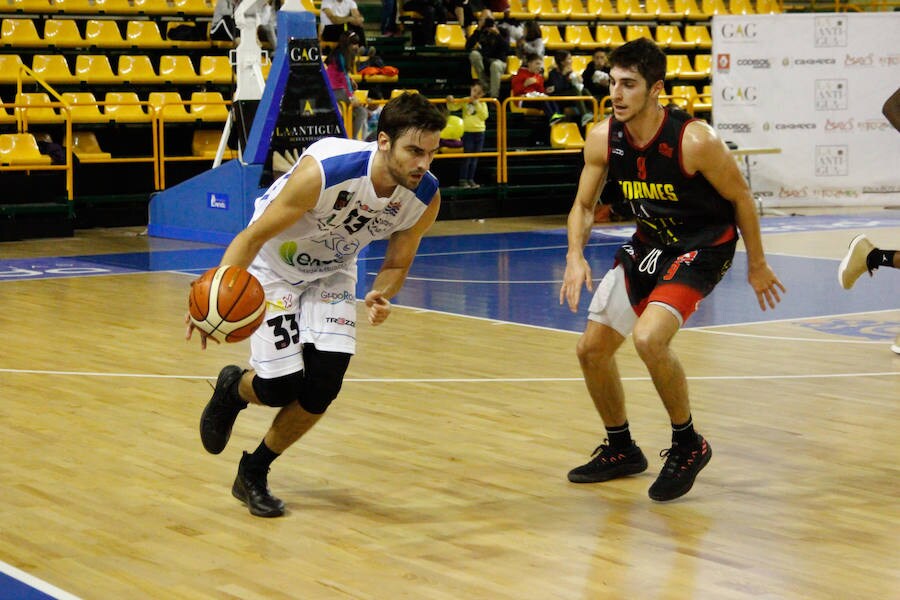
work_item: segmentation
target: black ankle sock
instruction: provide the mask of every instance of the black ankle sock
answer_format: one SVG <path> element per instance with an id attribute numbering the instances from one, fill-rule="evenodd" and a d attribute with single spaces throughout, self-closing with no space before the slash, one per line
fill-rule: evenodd
<path id="1" fill-rule="evenodd" d="M 889 267 L 893 268 L 893 261 L 896 250 L 883 250 L 875 248 L 867 255 L 866 264 L 868 270 L 871 271 L 881 267 Z"/>
<path id="2" fill-rule="evenodd" d="M 626 421 L 623 425 L 614 427 L 606 427 L 607 437 L 611 449 L 618 450 L 629 448 L 633 443 L 630 433 L 628 421 Z"/>
<path id="3" fill-rule="evenodd" d="M 698 440 L 691 417 L 689 417 L 688 421 L 682 424 L 678 424 L 672 423 L 672 443 L 681 446 L 691 446 L 696 445 Z"/>
<path id="4" fill-rule="evenodd" d="M 256 471 L 267 471 L 274 460 L 280 456 L 280 454 L 274 452 L 266 446 L 264 439 L 253 453 L 248 455 L 247 464 L 247 468 Z"/>

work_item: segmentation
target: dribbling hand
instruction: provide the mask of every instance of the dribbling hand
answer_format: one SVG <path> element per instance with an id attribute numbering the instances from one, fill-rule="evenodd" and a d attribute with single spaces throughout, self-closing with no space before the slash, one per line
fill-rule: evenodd
<path id="1" fill-rule="evenodd" d="M 208 335 L 203 331 L 195 326 L 192 321 L 189 313 L 185 316 L 186 332 L 185 338 L 188 342 L 192 339 L 192 335 L 195 330 L 197 331 L 200 337 L 201 349 L 205 350 L 207 346 L 207 340 L 211 340 L 217 344 L 221 343 L 217 339 Z"/>
<path id="2" fill-rule="evenodd" d="M 365 297 L 365 303 L 367 308 L 368 320 L 373 326 L 377 326 L 387 319 L 391 311 L 391 303 L 384 297 L 380 291 L 373 290 L 367 293 Z"/>

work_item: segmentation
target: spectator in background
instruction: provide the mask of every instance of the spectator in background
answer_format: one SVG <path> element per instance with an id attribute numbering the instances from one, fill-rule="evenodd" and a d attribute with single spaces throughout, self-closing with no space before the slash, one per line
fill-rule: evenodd
<path id="1" fill-rule="evenodd" d="M 320 37 L 322 41 L 338 42 L 342 32 L 351 31 L 355 33 L 362 47 L 364 46 L 365 34 L 363 27 L 364 20 L 354 0 L 322 0 L 320 10 Z"/>
<path id="2" fill-rule="evenodd" d="M 382 0 L 381 33 L 384 36 L 389 37 L 393 37 L 398 34 L 397 23 L 397 0 Z"/>
<path id="3" fill-rule="evenodd" d="M 543 58 L 545 54 L 545 45 L 539 25 L 536 20 L 529 20 L 524 23 L 522 37 L 516 42 L 516 55 L 523 60 L 530 54 L 534 54 Z"/>
<path id="4" fill-rule="evenodd" d="M 447 104 L 449 112 L 462 111 L 463 125 L 463 133 L 462 140 L 465 154 L 482 152 L 484 144 L 487 118 L 489 114 L 487 104 L 481 100 L 485 92 L 483 85 L 480 81 L 476 81 L 471 84 L 469 97 L 457 100 L 452 96 L 447 96 Z M 459 182 L 460 187 L 475 188 L 481 187 L 474 180 L 478 160 L 477 156 L 461 159 Z"/>
<path id="5" fill-rule="evenodd" d="M 360 48 L 360 40 L 353 31 L 341 33 L 337 45 L 332 49 L 325 61 L 325 68 L 332 90 L 337 101 L 346 103 L 352 107 L 352 131 L 347 132 L 352 139 L 363 139 L 366 132 L 368 115 L 366 104 L 359 101 L 354 94 L 356 87 L 350 75 L 353 71 L 354 62 Z"/>
<path id="6" fill-rule="evenodd" d="M 606 53 L 602 50 L 596 50 L 592 56 L 592 61 L 587 65 L 582 73 L 582 81 L 585 89 L 599 101 L 603 98 L 610 95 L 609 78 L 609 71 L 610 69 Z"/>
<path id="7" fill-rule="evenodd" d="M 493 18 L 485 18 L 481 25 L 468 37 L 465 48 L 469 53 L 469 60 L 478 80 L 482 83 L 482 87 L 488 90 L 490 97 L 498 98 L 500 93 L 500 84 L 502 76 L 506 70 L 507 57 L 509 53 L 509 43 L 508 39 L 497 26 Z M 486 75 L 486 69 L 489 74 L 489 79 Z"/>
<path id="8" fill-rule="evenodd" d="M 412 30 L 412 43 L 415 45 L 434 45 L 436 28 L 437 23 L 446 23 L 447 19 L 447 14 L 446 9 L 442 0 L 403 0 L 402 6 L 404 11 L 413 11 L 419 13 L 422 17 L 421 24 Z"/>
<path id="9" fill-rule="evenodd" d="M 526 58 L 519 70 L 511 79 L 511 95 L 519 97 L 544 97 L 553 92 L 553 88 L 546 88 L 543 75 L 543 58 L 535 54 L 530 54 Z M 564 118 L 555 102 L 549 101 L 540 103 L 542 109 L 548 117 L 551 124 Z"/>
<path id="10" fill-rule="evenodd" d="M 551 90 L 550 95 L 557 96 L 579 96 L 583 87 L 580 74 L 574 72 L 572 66 L 572 54 L 566 50 L 560 50 L 555 53 L 554 58 L 555 67 L 548 74 L 545 84 Z M 559 101 L 558 106 L 568 119 L 575 122 L 580 122 L 582 118 L 587 112 L 583 104 L 579 101 Z"/>
<path id="11" fill-rule="evenodd" d="M 483 8 L 489 10 L 494 15 L 502 14 L 504 19 L 508 19 L 510 10 L 509 0 L 482 0 Z"/>

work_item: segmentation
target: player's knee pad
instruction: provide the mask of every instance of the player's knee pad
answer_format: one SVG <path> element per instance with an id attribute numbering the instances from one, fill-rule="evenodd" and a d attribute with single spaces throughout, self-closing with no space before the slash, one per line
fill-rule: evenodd
<path id="1" fill-rule="evenodd" d="M 302 371 L 283 376 L 269 379 L 264 379 L 256 375 L 252 381 L 253 389 L 258 399 L 265 405 L 275 407 L 283 407 L 295 401 L 301 396 L 304 384 L 304 375 Z"/>
<path id="2" fill-rule="evenodd" d="M 321 351 L 311 344 L 305 344 L 303 352 L 305 367 L 305 381 L 303 391 L 298 399 L 302 408 L 311 414 L 323 414 L 337 396 L 342 386 L 343 378 L 350 361 L 351 355 L 346 353 Z"/>

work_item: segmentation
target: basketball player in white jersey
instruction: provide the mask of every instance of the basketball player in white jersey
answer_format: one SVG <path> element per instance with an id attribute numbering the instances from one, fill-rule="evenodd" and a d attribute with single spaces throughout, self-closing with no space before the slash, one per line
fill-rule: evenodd
<path id="1" fill-rule="evenodd" d="M 310 145 L 289 171 L 281 177 L 256 201 L 255 213 L 248 227 L 237 235 L 224 253 L 221 264 L 245 267 L 260 281 L 266 290 L 267 308 L 263 324 L 251 337 L 250 371 L 230 364 L 221 370 L 212 397 L 201 416 L 200 435 L 206 451 L 217 455 L 225 448 L 238 413 L 250 403 L 280 408 L 259 447 L 252 453 L 244 452 L 231 493 L 247 505 L 252 515 L 271 518 L 284 514 L 284 503 L 268 491 L 267 474 L 272 461 L 305 434 L 322 416 L 339 391 L 356 344 L 355 288 L 358 253 L 373 240 L 389 238 L 384 263 L 364 299 L 370 324 L 380 325 L 391 313 L 390 299 L 401 289 L 422 237 L 436 219 L 440 202 L 438 181 L 429 171 L 446 118 L 419 93 L 407 93 L 388 101 L 380 115 L 376 142 L 327 138 Z M 205 349 L 206 339 L 201 332 L 201 346 Z M 194 328 L 189 324 L 187 334 L 189 340 Z"/>

